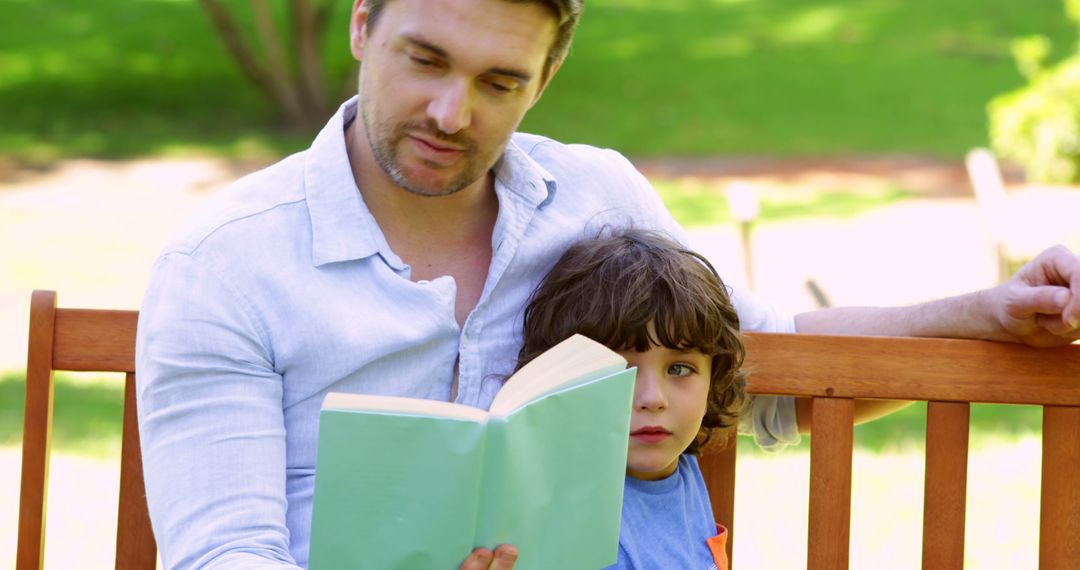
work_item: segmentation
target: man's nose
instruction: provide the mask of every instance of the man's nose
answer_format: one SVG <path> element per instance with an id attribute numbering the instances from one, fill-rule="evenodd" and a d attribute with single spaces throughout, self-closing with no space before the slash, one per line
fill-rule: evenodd
<path id="1" fill-rule="evenodd" d="M 471 124 L 471 112 L 470 87 L 465 81 L 455 81 L 441 85 L 440 90 L 432 99 L 427 110 L 428 114 L 435 122 L 440 130 L 447 134 L 453 134 L 465 129 Z"/>

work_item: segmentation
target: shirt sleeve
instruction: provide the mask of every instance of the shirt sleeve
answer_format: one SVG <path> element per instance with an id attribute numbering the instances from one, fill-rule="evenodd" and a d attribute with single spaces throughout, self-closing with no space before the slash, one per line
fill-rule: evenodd
<path id="1" fill-rule="evenodd" d="M 136 352 L 138 412 L 148 508 L 165 568 L 298 568 L 289 552 L 289 532 L 286 525 L 285 446 L 281 376 L 275 371 L 265 332 L 246 301 L 221 275 L 186 254 L 165 254 L 155 266 L 140 314 Z"/>
<path id="2" fill-rule="evenodd" d="M 753 436 L 756 443 L 761 449 L 771 452 L 778 452 L 790 445 L 797 445 L 801 440 L 796 418 L 794 398 L 789 396 L 749 395 L 740 414 L 738 430 L 740 434 Z"/>
<path id="3" fill-rule="evenodd" d="M 761 449 L 772 452 L 778 452 L 790 445 L 797 445 L 801 440 L 796 417 L 794 398 L 789 396 L 749 395 L 740 413 L 739 433 L 752 436 Z M 731 296 L 740 318 L 740 328 L 744 331 L 773 332 L 792 333 L 796 332 L 794 316 L 762 301 L 750 292 L 743 289 L 731 287 Z"/>

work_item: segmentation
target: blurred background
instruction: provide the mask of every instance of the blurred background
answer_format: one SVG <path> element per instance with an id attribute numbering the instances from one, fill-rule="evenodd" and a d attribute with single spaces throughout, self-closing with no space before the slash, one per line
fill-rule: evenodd
<path id="1" fill-rule="evenodd" d="M 989 286 L 1041 248 L 1061 241 L 1080 250 L 1080 67 L 1077 0 L 798 1 L 764 0 L 589 0 L 570 56 L 521 130 L 620 150 L 645 172 L 697 247 L 714 261 L 723 277 L 795 312 L 832 305 L 912 303 Z M 0 567 L 14 561 L 27 316 L 31 289 L 56 289 L 61 305 L 137 309 L 155 254 L 181 222 L 227 182 L 303 148 L 355 85 L 356 68 L 346 47 L 350 0 L 272 1 L 199 0 L 0 0 Z M 107 517 L 115 511 L 122 383 L 117 378 L 69 374 L 58 376 L 46 563 L 49 568 L 110 567 L 114 538 Z M 1022 407 L 978 406 L 974 408 L 967 551 L 968 568 L 1035 568 L 1040 412 Z M 906 568 L 918 566 L 924 408 L 915 407 L 856 430 L 852 568 Z M 735 562 L 742 568 L 798 568 L 805 564 L 807 444 L 768 457 L 741 441 Z"/>

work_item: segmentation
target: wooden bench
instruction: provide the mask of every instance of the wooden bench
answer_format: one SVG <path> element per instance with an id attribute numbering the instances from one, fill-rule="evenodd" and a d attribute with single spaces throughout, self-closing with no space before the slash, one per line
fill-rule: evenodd
<path id="1" fill-rule="evenodd" d="M 1080 346 L 1041 350 L 979 341 L 768 334 L 747 334 L 751 392 L 814 397 L 812 425 L 808 552 L 807 567 L 812 570 L 848 568 L 854 398 L 925 400 L 928 404 L 923 556 L 923 569 L 962 569 L 963 565 L 969 402 L 1030 404 L 1044 406 L 1043 457 L 1039 559 L 1042 570 L 1080 568 Z M 157 553 L 146 510 L 134 404 L 134 347 L 137 312 L 57 308 L 55 292 L 35 291 L 32 298 L 17 565 L 18 570 L 41 569 L 43 560 L 45 504 L 52 409 L 52 373 L 57 370 L 125 372 L 126 376 L 116 567 L 124 569 L 153 569 Z M 701 458 L 717 519 L 733 531 L 735 453 L 733 445 L 725 451 Z"/>
<path id="2" fill-rule="evenodd" d="M 40 570 L 44 562 L 45 519 L 53 403 L 53 371 L 121 372 L 126 374 L 124 400 L 120 484 L 116 545 L 116 569 L 155 569 L 157 553 L 146 506 L 135 404 L 134 359 L 137 312 L 57 308 L 55 291 L 35 291 L 32 295 L 30 315 L 18 536 L 16 570 Z"/>
<path id="3" fill-rule="evenodd" d="M 1039 566 L 1043 570 L 1080 568 L 1080 346 L 1046 349 L 968 340 L 774 334 L 747 334 L 750 392 L 813 397 L 807 563 L 809 570 L 848 568 L 854 398 L 927 401 L 926 451 L 923 523 L 922 568 L 930 570 L 963 568 L 970 403 L 1030 404 L 1044 407 Z M 735 450 L 733 445 L 722 453 L 701 458 L 717 521 L 729 526 L 733 521 Z"/>

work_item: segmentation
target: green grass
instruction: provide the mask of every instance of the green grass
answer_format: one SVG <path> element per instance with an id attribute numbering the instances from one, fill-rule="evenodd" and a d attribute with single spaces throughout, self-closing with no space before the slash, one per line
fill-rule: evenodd
<path id="1" fill-rule="evenodd" d="M 990 98 L 1023 83 L 1009 56 L 1009 41 L 1016 36 L 1042 32 L 1052 37 L 1058 58 L 1075 45 L 1076 30 L 1063 15 L 1062 0 L 946 0 L 928 3 L 893 0 L 802 1 L 766 0 L 673 0 L 663 3 L 621 0 L 590 1 L 571 57 L 553 87 L 526 121 L 526 126 L 569 140 L 586 140 L 634 154 L 704 154 L 719 153 L 816 154 L 890 152 L 930 153 L 955 156 L 986 141 L 985 104 Z"/>
<path id="2" fill-rule="evenodd" d="M 123 391 L 123 378 L 118 375 L 83 375 L 57 374 L 54 401 L 53 449 L 59 452 L 102 458 L 118 456 L 120 450 Z M 880 420 L 858 426 L 855 431 L 855 446 L 860 449 L 877 452 L 908 449 L 922 445 L 925 438 L 926 404 L 918 403 Z M 976 447 L 997 441 L 1015 439 L 1025 435 L 1041 433 L 1041 410 L 1031 406 L 974 405 L 971 412 L 972 446 Z M 22 372 L 11 372 L 0 375 L 0 446 L 18 446 L 21 441 L 25 384 Z M 740 438 L 740 452 L 760 453 L 749 438 Z M 809 440 L 805 438 L 803 444 L 792 450 L 809 450 Z"/>
<path id="3" fill-rule="evenodd" d="M 856 191 L 833 189 L 801 189 L 797 192 L 781 191 L 759 192 L 760 213 L 756 223 L 763 224 L 776 223 L 813 216 L 822 218 L 849 219 L 863 213 L 915 197 L 916 193 L 893 187 L 867 188 Z M 688 180 L 653 179 L 652 183 L 666 206 L 676 220 L 686 227 L 735 223 L 722 189 Z"/>
<path id="4" fill-rule="evenodd" d="M 1042 413 L 1040 408 L 1036 406 L 985 404 L 975 404 L 971 406 L 970 419 L 971 430 L 969 444 L 972 450 L 1007 441 L 1014 441 L 1026 436 L 1041 434 Z M 926 402 L 918 402 L 886 417 L 856 426 L 854 433 L 854 448 L 877 453 L 888 452 L 901 452 L 913 449 L 922 449 L 925 444 Z M 739 452 L 763 454 L 749 438 L 739 438 Z M 809 452 L 811 438 L 804 436 L 802 444 L 789 450 L 796 452 Z"/>
<path id="5" fill-rule="evenodd" d="M 1029 406 L 989 404 L 976 404 L 971 406 L 970 418 L 971 432 L 970 446 L 978 448 L 996 440 L 1015 439 L 1028 435 L 1041 433 L 1042 412 L 1038 406 Z M 885 418 L 857 426 L 855 433 L 856 446 L 869 450 L 880 451 L 891 449 L 902 449 L 909 446 L 921 446 L 925 441 L 926 403 L 917 403 Z"/>
<path id="6" fill-rule="evenodd" d="M 1022 84 L 1007 51 L 1011 37 L 1045 32 L 1054 40 L 1056 59 L 1074 46 L 1077 31 L 1063 16 L 1062 0 L 945 0 L 919 3 L 896 0 L 801 1 L 767 0 L 589 0 L 572 55 L 522 127 L 561 139 L 617 148 L 629 154 L 814 154 L 904 152 L 956 155 L 986 140 L 985 104 L 992 96 Z M 198 150 L 228 155 L 279 154 L 305 147 L 313 133 L 291 133 L 281 129 L 273 108 L 238 74 L 195 0 L 135 0 L 127 2 L 96 2 L 85 0 L 0 0 L 0 154 L 40 163 L 67 156 L 121 157 Z M 339 0 L 327 44 L 327 64 L 341 77 L 350 64 L 345 35 L 349 1 Z"/>
<path id="7" fill-rule="evenodd" d="M 136 0 L 128 2 L 102 2 L 71 0 L 0 0 L 0 147 L 0 151 L 37 164 L 65 156 L 127 157 L 136 155 L 202 151 L 226 155 L 278 155 L 308 145 L 312 133 L 294 133 L 282 128 L 273 107 L 241 76 L 210 27 L 208 20 L 195 0 Z M 344 22 L 351 2 L 342 2 L 337 12 L 335 32 L 329 39 L 339 46 L 346 46 Z M 337 70 L 349 65 L 347 50 L 335 50 L 328 66 Z"/>
<path id="8" fill-rule="evenodd" d="M 52 450 L 100 458 L 119 456 L 121 445 L 123 402 L 123 377 L 119 375 L 92 375 L 56 374 L 54 388 L 54 419 L 52 435 Z M 25 392 L 24 374 L 20 372 L 10 372 L 0 375 L 0 446 L 21 446 Z"/>

